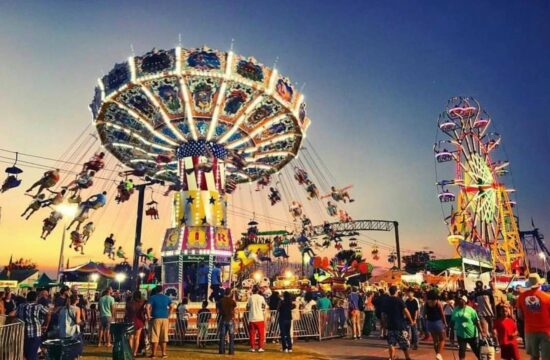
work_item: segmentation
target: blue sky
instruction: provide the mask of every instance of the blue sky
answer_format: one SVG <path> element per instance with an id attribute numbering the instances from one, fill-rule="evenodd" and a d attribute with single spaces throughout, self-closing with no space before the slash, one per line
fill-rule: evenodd
<path id="1" fill-rule="evenodd" d="M 356 202 L 349 208 L 353 218 L 381 218 L 399 221 L 404 247 L 429 246 L 442 253 L 450 253 L 434 186 L 435 179 L 432 147 L 435 137 L 437 116 L 451 95 L 468 95 L 476 97 L 491 115 L 498 132 L 502 134 L 506 156 L 512 163 L 513 178 L 503 179 L 516 188 L 521 225 L 527 227 L 532 216 L 543 232 L 550 236 L 550 199 L 548 187 L 550 172 L 550 127 L 547 120 L 550 109 L 550 4 L 543 1 L 274 1 L 86 2 L 32 2 L 4 1 L 0 3 L 0 45 L 3 55 L 0 64 L 0 113 L 3 129 L 0 135 L 2 147 L 55 157 L 64 152 L 90 118 L 87 108 L 98 77 L 131 54 L 131 47 L 140 55 L 153 47 L 166 48 L 175 46 L 181 33 L 183 47 L 207 46 L 227 51 L 235 38 L 234 51 L 252 56 L 269 66 L 277 60 L 277 68 L 304 89 L 312 123 L 308 135 L 341 185 L 353 183 Z"/>

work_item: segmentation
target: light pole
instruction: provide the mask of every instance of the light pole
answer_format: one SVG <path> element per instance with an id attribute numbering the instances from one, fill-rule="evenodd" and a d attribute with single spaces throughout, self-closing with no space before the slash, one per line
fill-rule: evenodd
<path id="1" fill-rule="evenodd" d="M 99 274 L 95 273 L 92 273 L 90 276 L 90 280 L 95 283 L 97 284 L 97 282 L 99 278 Z M 88 291 L 87 295 L 88 301 L 90 300 L 90 296 L 89 292 L 90 288 L 90 284 L 88 282 Z M 96 288 L 97 290 L 97 286 L 96 284 Z"/>
<path id="2" fill-rule="evenodd" d="M 56 205 L 55 210 L 63 215 L 63 230 L 61 246 L 60 251 L 59 260 L 57 272 L 57 280 L 60 281 L 60 275 L 61 269 L 63 265 L 64 259 L 64 250 L 66 234 L 66 226 L 68 218 L 72 220 L 75 216 L 78 210 L 77 204 L 61 204 L 57 206 Z"/>
<path id="3" fill-rule="evenodd" d="M 139 290 L 141 285 L 143 284 L 143 280 L 145 276 L 145 273 L 143 272 L 139 272 L 139 278 L 140 280 L 138 286 L 136 290 Z"/>
<path id="4" fill-rule="evenodd" d="M 538 255 L 542 262 L 544 266 L 544 275 L 546 278 L 547 269 L 546 260 L 546 256 L 544 252 L 542 250 Z"/>
<path id="5" fill-rule="evenodd" d="M 119 282 L 118 283 L 118 290 L 120 293 L 121 282 L 124 282 L 126 278 L 127 277 L 125 273 L 116 273 L 115 276 L 115 281 Z"/>

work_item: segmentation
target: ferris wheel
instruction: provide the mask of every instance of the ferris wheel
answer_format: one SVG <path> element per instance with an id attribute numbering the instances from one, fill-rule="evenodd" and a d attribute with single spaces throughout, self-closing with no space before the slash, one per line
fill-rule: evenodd
<path id="1" fill-rule="evenodd" d="M 509 173 L 509 163 L 503 156 L 501 149 L 501 135 L 490 130 L 492 121 L 486 111 L 482 109 L 478 101 L 471 97 L 453 97 L 448 101 L 445 111 L 440 114 L 438 121 L 439 130 L 434 149 L 435 154 L 438 197 L 445 215 L 445 222 L 449 227 L 448 242 L 457 248 L 462 241 L 479 245 L 491 251 L 493 264 L 496 269 L 508 273 L 516 272 L 523 267 L 524 259 L 514 208 L 516 204 L 510 197 L 515 190 L 504 186 L 503 178 Z"/>

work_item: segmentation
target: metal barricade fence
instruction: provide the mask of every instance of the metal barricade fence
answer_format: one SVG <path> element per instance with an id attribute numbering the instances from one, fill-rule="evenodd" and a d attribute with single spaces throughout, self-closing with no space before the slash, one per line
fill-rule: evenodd
<path id="1" fill-rule="evenodd" d="M 5 316 L 0 316 L 0 360 L 23 360 L 24 331 L 24 324 L 21 320 L 14 318 L 9 318 Z"/>
<path id="2" fill-rule="evenodd" d="M 346 315 L 344 309 L 331 309 L 325 312 L 315 311 L 292 310 L 292 323 L 291 334 L 294 339 L 314 339 L 319 340 L 346 336 Z M 169 340 L 174 343 L 193 342 L 218 342 L 220 337 L 218 316 L 214 310 L 209 313 L 191 314 L 183 319 L 179 318 L 176 313 L 170 315 Z M 83 338 L 87 342 L 96 342 L 99 329 L 99 315 L 97 310 L 87 310 L 86 320 L 82 327 Z M 277 310 L 269 311 L 265 312 L 265 340 L 275 340 L 280 338 L 279 319 L 279 314 Z M 249 331 L 248 312 L 237 311 L 235 316 L 234 325 L 235 341 L 243 341 L 249 339 Z M 114 322 L 124 321 L 124 307 L 119 306 L 115 309 Z"/>
<path id="3" fill-rule="evenodd" d="M 219 327 L 219 320 L 217 314 L 213 313 L 203 313 L 181 319 L 175 317 L 170 319 L 170 340 L 175 343 L 188 342 L 218 342 L 220 337 Z M 319 312 L 315 311 L 305 312 L 301 311 L 294 314 L 292 324 L 293 329 L 291 334 L 295 338 L 303 338 L 320 339 L 319 316 Z M 280 333 L 278 317 L 278 312 L 275 310 L 265 312 L 265 336 L 266 340 L 274 340 L 280 338 Z M 243 341 L 249 339 L 249 331 L 248 312 L 237 312 L 235 318 L 234 323 L 235 341 Z"/>

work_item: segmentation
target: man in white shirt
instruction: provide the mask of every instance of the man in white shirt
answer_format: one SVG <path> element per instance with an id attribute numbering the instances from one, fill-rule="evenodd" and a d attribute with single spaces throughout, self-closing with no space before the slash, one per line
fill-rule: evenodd
<path id="1" fill-rule="evenodd" d="M 258 285 L 254 285 L 251 296 L 248 301 L 247 306 L 249 321 L 249 336 L 251 349 L 249 350 L 252 352 L 256 351 L 256 333 L 258 333 L 258 352 L 264 352 L 265 332 L 265 310 L 267 305 L 263 296 L 259 294 L 259 289 Z"/>

